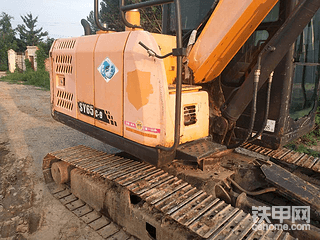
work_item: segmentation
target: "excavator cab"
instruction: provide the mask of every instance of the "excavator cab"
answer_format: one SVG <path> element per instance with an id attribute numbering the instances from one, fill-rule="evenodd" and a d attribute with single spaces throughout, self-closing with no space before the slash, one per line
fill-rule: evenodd
<path id="1" fill-rule="evenodd" d="M 261 135 L 252 141 L 255 145 L 276 149 L 301 136 L 311 131 L 314 126 L 319 94 L 319 56 L 319 46 L 320 12 L 318 12 L 299 35 L 284 57 L 279 62 L 274 70 L 271 88 L 268 95 L 268 85 L 266 81 L 259 91 L 257 99 L 256 115 L 252 132 L 250 138 L 260 131 Z M 217 124 L 213 118 L 217 118 L 241 86 L 257 62 L 258 56 L 271 39 L 277 32 L 288 18 L 296 5 L 296 1 L 277 1 L 277 3 L 237 52 L 219 76 L 214 79 L 210 79 L 213 83 L 199 85 L 208 90 L 211 105 L 210 110 L 211 124 Z M 182 1 L 181 8 L 184 44 L 186 48 L 192 30 L 198 29 L 197 38 L 198 38 L 217 1 L 208 0 L 195 3 L 192 1 Z M 232 135 L 232 139 L 243 139 L 248 132 L 251 115 L 252 102 L 250 103 L 237 120 Z M 163 24 L 163 34 L 175 34 L 174 13 L 174 5 L 164 5 Z M 211 133 L 217 142 L 227 144 L 230 140 L 221 140 L 221 134 L 218 129 L 211 128 Z M 215 38 L 215 31 L 210 35 Z M 241 96 L 237 99 L 241 101 Z M 218 109 L 218 111 L 211 110 Z"/>

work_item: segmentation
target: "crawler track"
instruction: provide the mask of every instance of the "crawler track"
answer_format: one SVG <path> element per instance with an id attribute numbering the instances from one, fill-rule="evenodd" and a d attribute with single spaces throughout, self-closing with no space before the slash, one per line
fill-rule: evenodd
<path id="1" fill-rule="evenodd" d="M 48 154 L 45 158 L 43 163 L 44 175 L 47 183 L 53 184 L 51 176 L 51 164 L 56 161 L 64 161 L 85 172 L 102 178 L 118 186 L 122 191 L 126 191 L 137 196 L 143 200 L 144 204 L 150 213 L 148 216 L 153 216 L 155 211 L 157 211 L 154 221 L 163 221 L 165 219 L 174 223 L 181 232 L 187 232 L 192 239 L 263 239 L 267 238 L 272 239 L 293 239 L 289 234 L 281 231 L 253 231 L 251 227 L 255 224 L 252 220 L 252 216 L 243 212 L 242 210 L 235 208 L 221 200 L 212 196 L 169 174 L 160 169 L 146 163 L 141 163 L 133 160 L 118 156 L 101 152 L 84 146 L 77 146 Z M 86 206 L 90 209 L 85 203 L 73 196 L 69 189 L 64 190 L 53 193 L 65 206 L 87 223 L 101 235 L 101 229 L 107 228 L 111 224 L 118 230 L 119 234 L 125 234 L 129 239 L 130 235 L 122 230 L 116 225 L 96 211 L 90 210 L 93 217 L 88 222 L 86 215 L 77 215 L 78 211 Z M 157 229 L 157 240 L 159 235 L 164 236 L 169 228 L 164 226 Z M 104 226 L 100 225 L 95 223 L 98 220 L 103 222 Z M 176 239 L 185 239 L 184 235 Z M 131 226 L 123 226 L 128 229 Z"/>
<path id="2" fill-rule="evenodd" d="M 86 203 L 74 196 L 68 186 L 58 186 L 54 183 L 50 183 L 48 187 L 52 195 L 56 198 L 69 210 L 84 222 L 95 231 L 103 238 L 109 240 L 121 239 L 122 240 L 134 240 L 138 239 L 127 233 L 119 226 L 110 220 L 110 219 L 96 211 Z"/>
<path id="3" fill-rule="evenodd" d="M 253 144 L 248 143 L 248 144 L 243 145 L 243 147 L 254 152 L 270 157 L 274 158 L 285 163 L 298 166 L 303 168 L 312 170 L 316 172 L 320 173 L 320 159 L 316 157 L 311 156 L 307 154 L 295 152 L 296 151 L 285 148 L 282 148 L 275 150 L 258 146 Z"/>

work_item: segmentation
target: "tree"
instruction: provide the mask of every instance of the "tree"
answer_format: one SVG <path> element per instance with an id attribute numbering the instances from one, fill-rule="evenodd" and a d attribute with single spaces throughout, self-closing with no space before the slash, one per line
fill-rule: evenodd
<path id="1" fill-rule="evenodd" d="M 161 33 L 162 31 L 162 6 L 154 6 L 152 7 L 140 9 L 141 15 L 141 24 L 144 29 L 150 32 Z"/>
<path id="2" fill-rule="evenodd" d="M 49 53 L 51 46 L 54 41 L 54 38 L 51 38 L 47 37 L 46 41 L 43 41 L 41 42 L 37 45 L 38 49 L 36 52 L 37 60 L 37 69 L 40 70 L 45 70 L 45 60 L 49 57 Z"/>
<path id="3" fill-rule="evenodd" d="M 48 57 L 48 55 L 45 49 L 46 45 L 44 44 L 39 44 L 38 46 L 38 50 L 36 51 L 37 61 L 36 59 L 37 63 L 37 70 L 44 71 L 45 69 L 45 61 Z"/>
<path id="4" fill-rule="evenodd" d="M 52 45 L 55 39 L 54 38 L 46 37 L 48 38 L 44 41 L 41 42 L 37 45 L 40 49 L 40 47 L 44 49 L 44 51 L 47 55 L 47 57 L 49 56 L 49 52 Z"/>
<path id="5" fill-rule="evenodd" d="M 100 4 L 100 11 L 99 16 L 101 23 L 106 23 L 108 28 L 113 29 L 116 31 L 122 31 L 126 28 L 121 18 L 120 13 L 119 0 L 103 0 Z M 143 29 L 150 32 L 154 32 L 161 33 L 162 27 L 161 29 L 162 6 L 154 6 L 156 7 L 151 7 L 140 9 L 141 17 L 141 25 Z M 94 19 L 94 14 L 92 10 L 87 18 L 87 19 L 91 26 L 92 31 L 95 32 L 99 30 L 96 25 Z M 141 0 L 128 0 L 126 4 L 129 4 L 141 2 Z"/>
<path id="6" fill-rule="evenodd" d="M 8 58 L 7 51 L 10 49 L 17 50 L 17 40 L 15 36 L 15 30 L 12 28 L 11 21 L 14 18 L 3 11 L 0 16 L 0 71 L 4 71 L 8 69 Z"/>
<path id="7" fill-rule="evenodd" d="M 33 19 L 32 13 L 30 13 L 20 17 L 23 19 L 24 24 L 20 24 L 17 26 L 17 30 L 19 34 L 21 42 L 22 42 L 22 46 L 25 50 L 27 45 L 28 46 L 35 46 L 41 42 L 43 37 L 48 36 L 48 32 L 46 31 L 42 32 L 42 27 L 38 29 L 36 28 L 36 24 L 38 20 L 38 16 L 34 18 Z"/>
<path id="8" fill-rule="evenodd" d="M 94 13 L 92 10 L 89 14 L 88 18 L 87 16 L 87 21 L 89 22 L 91 29 L 93 33 L 96 33 L 99 29 L 95 23 L 94 17 Z"/>

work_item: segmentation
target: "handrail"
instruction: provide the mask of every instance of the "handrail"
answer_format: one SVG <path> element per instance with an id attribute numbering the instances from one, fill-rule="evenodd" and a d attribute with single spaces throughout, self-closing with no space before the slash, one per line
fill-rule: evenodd
<path id="1" fill-rule="evenodd" d="M 112 31 L 112 29 L 106 28 L 102 26 L 99 20 L 99 0 L 94 0 L 94 19 L 96 24 L 98 28 L 104 31 Z"/>
<path id="2" fill-rule="evenodd" d="M 122 10 L 122 9 L 124 5 L 124 0 L 119 0 L 120 4 L 120 15 L 122 20 L 125 25 L 126 26 L 130 28 L 142 28 L 141 26 L 135 25 L 132 24 L 127 21 L 125 17 L 125 12 L 129 10 Z M 136 9 L 134 8 L 132 9 L 128 9 L 131 10 Z M 136 4 L 131 4 L 134 5 Z M 130 6 L 132 5 L 127 5 Z"/>
<path id="3" fill-rule="evenodd" d="M 171 0 L 157 0 L 142 2 L 134 4 L 126 5 L 124 4 L 124 0 L 119 0 L 120 4 L 120 15 L 125 25 L 130 28 L 142 28 L 141 26 L 135 25 L 132 24 L 127 21 L 125 17 L 125 12 L 128 11 L 147 7 L 156 6 L 163 4 L 172 3 L 175 1 Z"/>
<path id="4" fill-rule="evenodd" d="M 120 10 L 125 12 L 130 10 L 142 8 L 154 6 L 165 4 L 172 3 L 175 1 L 173 0 L 151 0 L 153 1 L 149 1 L 137 3 L 124 6 L 123 1 L 121 1 Z"/>
<path id="5" fill-rule="evenodd" d="M 157 146 L 157 148 L 165 151 L 170 152 L 174 155 L 176 151 L 180 141 L 180 136 L 181 114 L 181 109 L 182 81 L 182 55 L 177 55 L 177 62 L 176 83 L 176 91 L 175 112 L 175 122 L 174 141 L 173 145 L 169 148 L 161 146 Z M 178 50 L 183 48 L 182 41 L 182 30 L 181 17 L 180 4 L 180 0 L 174 0 L 175 5 L 176 21 L 176 42 L 177 50 Z"/>
<path id="6" fill-rule="evenodd" d="M 124 22 L 127 27 L 136 28 L 137 26 L 131 24 L 126 21 L 124 17 L 124 12 L 130 10 L 166 4 L 174 2 L 175 6 L 176 20 L 176 44 L 177 48 L 175 50 L 180 53 L 176 55 L 177 57 L 177 61 L 176 84 L 176 89 L 175 112 L 175 117 L 174 142 L 171 147 L 165 147 L 158 145 L 157 148 L 167 152 L 171 155 L 175 155 L 178 146 L 180 141 L 180 136 L 181 114 L 181 104 L 182 82 L 182 63 L 183 51 L 178 51 L 183 48 L 182 41 L 182 30 L 181 17 L 180 4 L 180 0 L 156 0 L 138 3 L 124 6 L 124 0 L 120 0 L 120 5 L 121 15 Z"/>

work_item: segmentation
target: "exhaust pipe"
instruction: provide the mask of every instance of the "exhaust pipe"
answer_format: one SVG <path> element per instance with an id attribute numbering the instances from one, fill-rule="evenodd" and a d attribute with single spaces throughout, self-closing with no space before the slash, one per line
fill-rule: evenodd
<path id="1" fill-rule="evenodd" d="M 90 25 L 87 20 L 83 19 L 82 18 L 81 23 L 84 29 L 84 35 L 92 35 L 92 31 L 91 30 Z"/>

